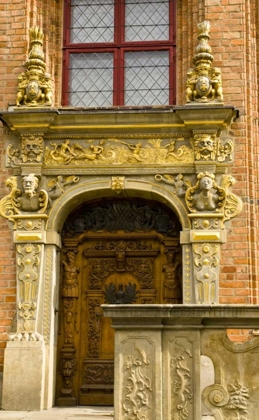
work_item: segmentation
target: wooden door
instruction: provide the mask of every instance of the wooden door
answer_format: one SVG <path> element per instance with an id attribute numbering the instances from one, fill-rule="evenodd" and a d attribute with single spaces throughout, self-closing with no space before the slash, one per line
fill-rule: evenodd
<path id="1" fill-rule="evenodd" d="M 114 333 L 109 319 L 103 317 L 101 305 L 109 298 L 111 303 L 119 303 L 122 297 L 133 298 L 133 303 L 142 304 L 167 303 L 181 303 L 181 259 L 179 243 L 179 237 L 172 238 L 153 231 L 145 233 L 126 233 L 122 231 L 114 233 L 108 232 L 98 233 L 88 232 L 76 237 L 72 235 L 63 238 L 64 247 L 62 254 L 61 286 L 60 297 L 56 401 L 57 405 L 113 405 L 114 339 Z"/>

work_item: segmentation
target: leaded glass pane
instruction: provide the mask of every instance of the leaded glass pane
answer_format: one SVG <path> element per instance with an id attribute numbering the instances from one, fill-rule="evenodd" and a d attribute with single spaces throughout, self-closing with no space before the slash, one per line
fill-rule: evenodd
<path id="1" fill-rule="evenodd" d="M 125 0 L 125 42 L 136 41 L 148 41 L 169 40 L 169 0 Z"/>
<path id="2" fill-rule="evenodd" d="M 137 51 L 125 53 L 125 77 L 124 81 L 125 87 L 125 105 L 164 105 L 169 104 L 169 51 Z"/>
<path id="3" fill-rule="evenodd" d="M 76 107 L 90 107 L 113 106 L 113 53 L 82 53 L 80 54 L 71 54 L 70 57 L 69 80 L 69 105 Z"/>
<path id="4" fill-rule="evenodd" d="M 71 28 L 70 43 L 105 43 L 114 41 L 114 0 L 71 0 Z"/>

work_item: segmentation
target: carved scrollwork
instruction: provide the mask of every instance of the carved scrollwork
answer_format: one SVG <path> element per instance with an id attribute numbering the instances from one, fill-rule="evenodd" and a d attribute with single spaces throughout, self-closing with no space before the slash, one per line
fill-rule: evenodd
<path id="1" fill-rule="evenodd" d="M 222 187 L 225 189 L 226 193 L 226 202 L 224 208 L 224 219 L 222 220 L 226 221 L 238 215 L 242 210 L 243 204 L 241 199 L 237 196 L 231 192 L 229 191 L 229 187 L 234 185 L 235 183 L 235 179 L 230 175 L 223 175 L 222 180 Z"/>
<path id="2" fill-rule="evenodd" d="M 8 178 L 5 183 L 5 185 L 11 188 L 11 192 L 6 196 L 1 199 L 0 204 L 0 215 L 4 218 L 8 219 L 10 221 L 14 222 L 15 226 L 16 225 L 15 221 L 13 218 L 14 215 L 20 213 L 19 207 L 18 198 L 21 194 L 21 192 L 17 187 L 17 177 L 13 176 L 13 177 Z"/>
<path id="3" fill-rule="evenodd" d="M 94 298 L 89 298 L 88 303 L 88 355 L 89 357 L 98 358 L 99 356 L 99 349 L 100 331 L 99 320 L 97 316 L 96 316 L 98 308 L 100 307 L 101 303 L 102 302 L 98 299 Z"/>
<path id="4" fill-rule="evenodd" d="M 90 205 L 82 210 L 77 212 L 64 226 L 64 232 L 67 237 L 89 231 L 114 231 L 123 230 L 127 232 L 148 232 L 152 230 L 171 236 L 175 236 L 179 232 L 180 228 L 179 221 L 174 217 L 170 211 L 159 204 L 140 200 L 127 200 L 122 198 L 103 203 Z"/>
<path id="5" fill-rule="evenodd" d="M 86 363 L 85 368 L 84 381 L 82 381 L 86 384 L 113 384 L 114 382 L 114 364 L 112 363 Z"/>
<path id="6" fill-rule="evenodd" d="M 146 372 L 145 367 L 149 367 L 150 362 L 144 350 L 138 348 L 135 343 L 135 351 L 139 353 L 137 356 L 132 354 L 128 356 L 124 366 L 126 380 L 127 384 L 122 401 L 122 405 L 124 412 L 125 419 L 132 420 L 148 420 L 151 407 L 151 400 L 153 391 L 151 377 Z"/>
<path id="7" fill-rule="evenodd" d="M 219 384 L 215 384 L 205 388 L 202 394 L 202 398 L 204 403 L 216 416 L 220 415 L 223 420 L 232 419 L 251 420 L 246 416 L 248 413 L 248 401 L 250 398 L 250 394 L 248 388 L 237 379 L 233 384 L 228 384 L 227 389 Z"/>
<path id="8" fill-rule="evenodd" d="M 170 363 L 171 367 L 172 397 L 172 420 L 186 420 L 190 418 L 189 415 L 190 406 L 192 405 L 193 394 L 192 385 L 193 378 L 192 377 L 192 357 L 191 345 L 186 338 L 176 338 L 172 344 L 173 345 L 174 353 Z"/>
<path id="9" fill-rule="evenodd" d="M 154 259 L 152 258 L 128 258 L 126 264 L 126 270 L 132 274 L 140 283 L 142 289 L 148 289 L 153 287 L 154 271 Z"/>

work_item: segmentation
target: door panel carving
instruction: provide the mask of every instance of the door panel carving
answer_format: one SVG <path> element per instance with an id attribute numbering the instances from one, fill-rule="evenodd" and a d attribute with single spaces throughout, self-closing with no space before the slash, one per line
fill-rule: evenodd
<path id="1" fill-rule="evenodd" d="M 90 211 L 88 206 L 86 211 L 78 211 L 66 222 L 63 237 L 64 246 L 62 259 L 59 326 L 57 384 L 57 405 L 113 405 L 114 333 L 109 319 L 103 317 L 101 305 L 106 302 L 108 288 L 116 303 L 120 303 L 128 292 L 137 304 L 168 303 L 181 303 L 181 256 L 179 244 L 179 234 L 160 233 L 163 226 L 176 227 L 180 225 L 168 209 L 160 208 L 158 203 L 133 203 L 123 200 L 119 203 L 97 204 Z M 117 217 L 123 227 L 117 232 L 111 232 L 110 226 L 120 226 L 115 216 L 120 209 L 123 213 Z M 105 214 L 101 223 L 100 219 L 103 206 L 111 213 Z M 97 232 L 97 220 L 100 224 L 101 232 Z M 88 229 L 92 223 L 96 227 L 89 232 Z M 158 216 L 154 213 L 158 207 Z M 131 218 L 138 217 L 137 222 Z M 160 232 L 155 230 L 159 225 Z M 106 232 L 104 226 L 109 227 Z M 168 218 L 170 214 L 171 223 Z"/>

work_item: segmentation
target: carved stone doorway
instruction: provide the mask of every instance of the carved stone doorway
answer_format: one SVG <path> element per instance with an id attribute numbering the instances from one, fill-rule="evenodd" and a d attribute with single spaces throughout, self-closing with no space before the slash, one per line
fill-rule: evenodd
<path id="1" fill-rule="evenodd" d="M 109 319 L 103 317 L 101 305 L 105 303 L 131 303 L 144 304 L 167 303 L 182 303 L 181 278 L 181 250 L 179 245 L 180 223 L 172 211 L 160 203 L 142 199 L 106 199 L 85 204 L 73 212 L 66 221 L 62 232 L 63 242 L 60 293 L 56 404 L 69 406 L 76 405 L 113 405 L 114 339 L 114 333 Z"/>

